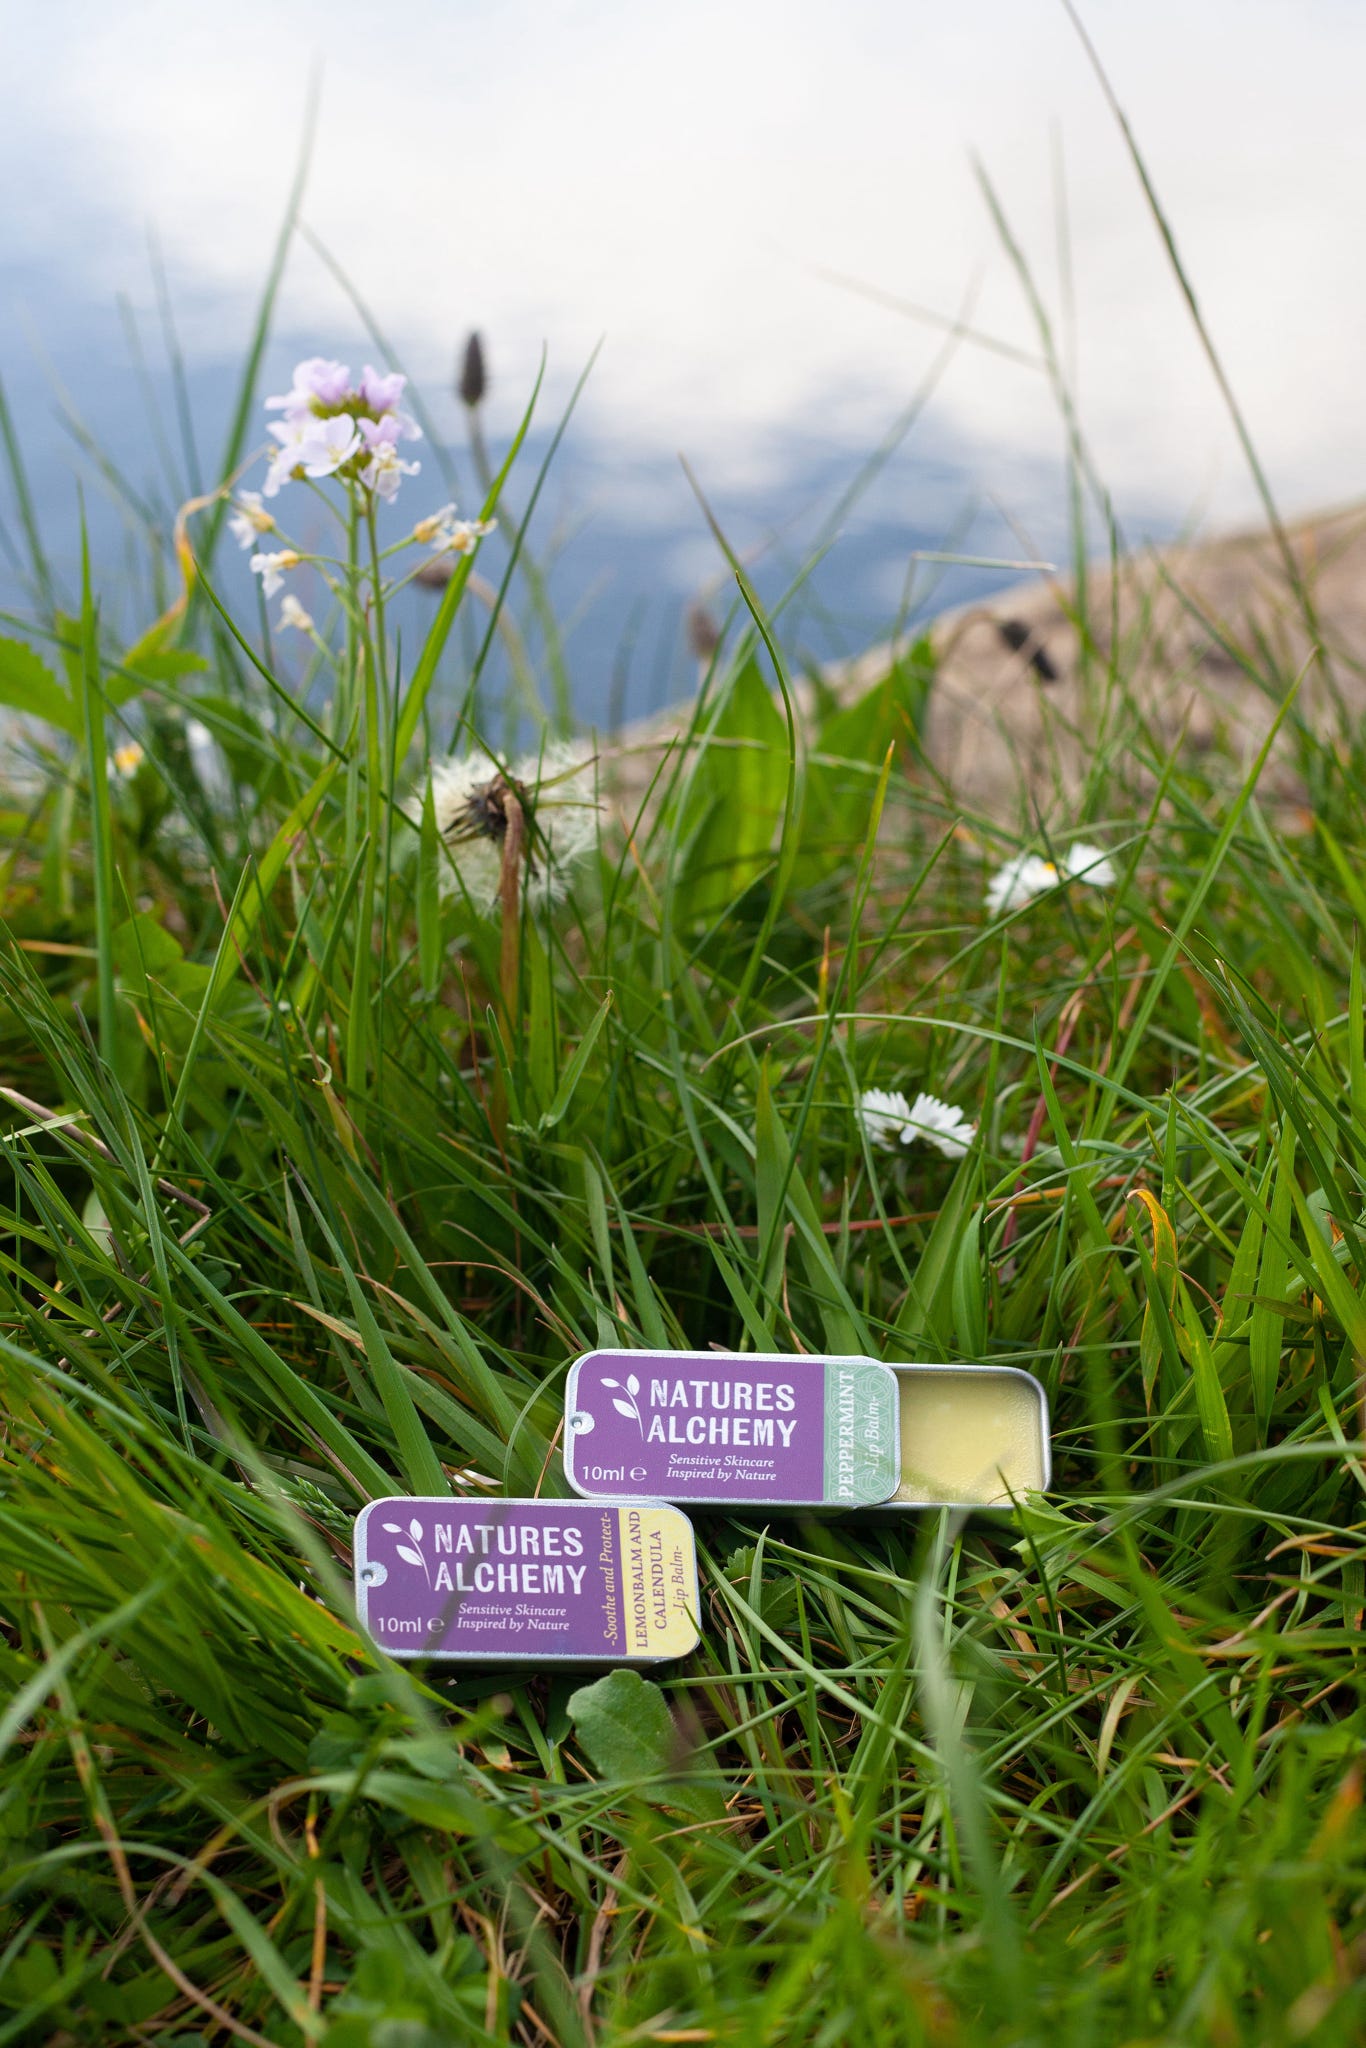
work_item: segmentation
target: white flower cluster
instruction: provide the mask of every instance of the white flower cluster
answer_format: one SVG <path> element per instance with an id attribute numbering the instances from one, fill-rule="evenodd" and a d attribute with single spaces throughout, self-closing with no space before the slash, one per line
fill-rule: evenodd
<path id="1" fill-rule="evenodd" d="M 1096 888 L 1114 888 L 1119 878 L 1114 863 L 1103 848 L 1084 842 L 1076 842 L 1067 850 L 1059 866 L 1033 853 L 1020 854 L 1000 867 L 990 879 L 985 894 L 986 909 L 993 916 L 1019 909 L 1068 880 L 1078 880 Z"/>
<path id="2" fill-rule="evenodd" d="M 449 502 L 435 513 L 420 521 L 414 526 L 412 538 L 419 543 L 429 545 L 435 555 L 451 553 L 464 555 L 472 553 L 480 540 L 497 529 L 497 520 L 465 520 L 456 518 L 456 506 Z"/>
<path id="3" fill-rule="evenodd" d="M 404 477 L 417 474 L 421 465 L 400 455 L 400 443 L 421 438 L 420 428 L 400 404 L 407 380 L 401 373 L 382 374 L 367 363 L 354 386 L 348 365 L 314 356 L 295 366 L 291 390 L 266 400 L 266 407 L 284 415 L 268 429 L 277 443 L 261 492 L 244 490 L 233 493 L 229 530 L 242 549 L 253 549 L 249 568 L 262 579 L 263 595 L 269 600 L 281 589 L 285 573 L 305 559 L 292 547 L 263 550 L 260 537 L 278 531 L 277 521 L 266 505 L 289 480 L 335 477 L 362 485 L 376 500 L 392 501 Z M 460 519 L 450 502 L 415 524 L 410 539 L 431 548 L 435 555 L 470 555 L 498 523 L 495 519 Z M 313 621 L 295 596 L 285 595 L 278 624 L 313 633 Z"/>
<path id="4" fill-rule="evenodd" d="M 858 1112 L 871 1144 L 888 1148 L 923 1141 L 950 1160 L 965 1156 L 976 1134 L 976 1127 L 961 1110 L 928 1093 L 920 1092 L 912 1103 L 901 1093 L 876 1089 L 861 1093 Z"/>
<path id="5" fill-rule="evenodd" d="M 421 439 L 421 430 L 399 404 L 408 379 L 400 373 L 382 374 L 367 363 L 354 387 L 349 366 L 316 356 L 296 365 L 291 391 L 265 400 L 267 409 L 282 411 L 283 418 L 268 429 L 278 444 L 263 486 L 265 497 L 274 497 L 285 482 L 297 477 L 317 480 L 337 473 L 347 465 L 364 486 L 386 502 L 394 497 L 404 476 L 417 474 L 421 465 L 401 458 L 398 443 Z"/>
<path id="6" fill-rule="evenodd" d="M 438 765 L 432 770 L 431 785 L 437 828 L 450 854 L 443 864 L 443 881 L 448 893 L 464 892 L 479 911 L 490 913 L 498 904 L 507 826 L 507 795 L 512 794 L 522 806 L 526 821 L 523 855 L 524 888 L 529 899 L 545 908 L 564 896 L 571 870 L 595 845 L 599 810 L 593 779 L 594 758 L 575 746 L 557 743 L 512 765 L 506 775 L 486 756 L 470 756 Z"/>

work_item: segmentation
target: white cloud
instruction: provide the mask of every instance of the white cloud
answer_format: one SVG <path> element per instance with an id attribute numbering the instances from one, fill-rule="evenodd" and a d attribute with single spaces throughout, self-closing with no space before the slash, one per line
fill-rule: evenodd
<path id="1" fill-rule="evenodd" d="M 0 254 L 62 268 L 81 286 L 111 293 L 144 277 L 143 227 L 156 225 L 199 350 L 235 341 L 264 269 L 298 141 L 311 63 L 323 62 L 322 115 L 306 213 L 422 372 L 445 379 L 457 339 L 473 323 L 487 331 L 502 404 L 517 402 L 548 339 L 561 395 L 599 335 L 607 338 L 585 413 L 600 434 L 643 450 L 688 447 L 717 479 L 763 476 L 785 432 L 870 441 L 934 358 L 935 335 L 816 276 L 822 265 L 951 312 L 978 275 L 977 324 L 1030 347 L 1029 314 L 976 190 L 969 154 L 979 151 L 1055 305 L 1053 131 L 1061 134 L 1070 202 L 1083 414 L 1103 472 L 1119 491 L 1181 508 L 1201 497 L 1232 516 L 1252 505 L 1245 474 L 1117 132 L 1055 0 L 975 0 L 970 10 L 917 0 L 696 0 L 666 11 L 615 0 L 413 0 L 400 12 L 335 0 L 34 9 L 16 0 L 0 9 L 7 46 L 33 91 L 9 100 L 0 174 L 30 202 L 0 223 Z M 1084 11 L 1171 211 L 1197 290 L 1273 474 L 1292 505 L 1356 492 L 1365 271 L 1356 212 L 1366 148 L 1355 99 L 1366 53 L 1366 13 L 1328 0 L 1097 0 Z M 1060 446 L 1055 412 L 1041 377 L 963 348 L 934 400 L 934 418 L 1001 475 Z M 320 264 L 298 251 L 282 313 L 323 347 L 350 322 Z"/>

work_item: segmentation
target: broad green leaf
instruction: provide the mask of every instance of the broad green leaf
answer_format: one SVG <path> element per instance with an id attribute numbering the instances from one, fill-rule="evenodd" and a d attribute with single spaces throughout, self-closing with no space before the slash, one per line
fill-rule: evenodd
<path id="1" fill-rule="evenodd" d="M 879 781 L 888 753 L 920 737 L 933 673 L 933 657 L 927 643 L 921 642 L 891 667 L 885 677 L 852 703 L 841 705 L 820 720 L 807 764 L 803 819 L 803 843 L 794 876 L 799 886 L 815 881 L 835 866 L 859 857 L 867 841 Z"/>
<path id="2" fill-rule="evenodd" d="M 116 969 L 124 982 L 134 977 L 140 984 L 149 976 L 158 976 L 183 961 L 183 949 L 179 942 L 160 920 L 145 912 L 139 912 L 116 927 L 113 936 L 113 950 Z"/>
<path id="3" fill-rule="evenodd" d="M 619 1668 L 570 1695 L 567 1708 L 582 1747 L 602 1779 L 639 1789 L 645 1797 L 707 1817 L 721 1813 L 721 1797 L 713 1787 L 691 1783 L 679 1775 L 683 1762 L 678 1729 L 660 1690 L 632 1668 Z M 652 1785 L 649 1781 L 667 1779 L 666 1785 Z"/>
<path id="4" fill-rule="evenodd" d="M 74 737 L 80 736 L 81 724 L 76 704 L 53 672 L 26 643 L 14 639 L 0 639 L 0 705 L 37 718 Z"/>
<path id="5" fill-rule="evenodd" d="M 197 651 L 174 644 L 183 627 L 184 603 L 176 603 L 126 650 L 116 667 L 108 673 L 105 684 L 106 700 L 112 706 L 118 706 L 135 696 L 144 685 L 174 683 L 184 675 L 208 670 L 208 662 Z"/>
<path id="6" fill-rule="evenodd" d="M 581 1743 L 593 1767 L 608 1780 L 629 1782 L 658 1776 L 677 1766 L 678 1733 L 661 1691 L 634 1670 L 620 1667 L 572 1694 L 567 1705 Z"/>
<path id="7" fill-rule="evenodd" d="M 676 899 L 679 922 L 714 919 L 757 881 L 768 867 L 786 796 L 788 744 L 785 723 L 755 660 L 750 658 L 731 676 L 720 709 L 708 729 L 705 754 L 693 781 L 678 835 L 686 850 Z"/>

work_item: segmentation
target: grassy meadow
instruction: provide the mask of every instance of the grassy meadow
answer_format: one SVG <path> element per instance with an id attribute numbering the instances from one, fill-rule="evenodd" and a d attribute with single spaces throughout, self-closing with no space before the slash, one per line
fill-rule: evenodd
<path id="1" fill-rule="evenodd" d="M 1303 794 L 1293 832 L 1230 746 L 1171 756 L 1128 683 L 1139 649 L 1082 615 L 1091 706 L 1083 787 L 1014 818 L 965 813 L 921 746 L 936 681 L 932 632 L 854 704 L 807 680 L 737 564 L 726 627 L 675 742 L 638 757 L 615 734 L 577 735 L 554 676 L 524 466 L 487 478 L 484 537 L 445 526 L 390 554 L 377 528 L 360 452 L 256 505 L 260 546 L 278 555 L 296 502 L 334 506 L 331 558 L 299 580 L 309 625 L 222 596 L 238 470 L 263 434 L 254 349 L 221 475 L 234 483 L 146 538 L 147 615 L 134 641 L 112 631 L 123 571 L 95 560 L 65 593 L 30 514 L 17 436 L 4 437 L 32 610 L 2 627 L 0 702 L 28 715 L 3 780 L 0 876 L 0 2042 L 609 2048 L 632 2042 L 883 2048 L 1351 2043 L 1366 2029 L 1366 1836 L 1361 1825 L 1366 1159 L 1366 742 L 1350 720 L 1310 728 L 1269 646 L 1236 644 L 1248 688 L 1278 706 L 1277 764 Z M 534 1675 L 394 1665 L 356 1632 L 349 1588 L 351 1517 L 379 1493 L 564 1492 L 557 1437 L 565 1367 L 594 1344 L 1004 1361 L 1039 1375 L 1055 1416 L 1055 1490 L 1008 1517 L 730 1519 L 698 1512 L 703 1647 L 660 1675 Z M 868 1089 L 933 1092 L 977 1126 L 966 1156 L 878 1142 L 858 1103 Z M 415 647 L 391 629 L 395 587 L 440 543 L 452 568 Z M 1059 864 L 1049 893 L 989 912 L 990 878 L 1028 852 Z M 553 707 L 509 760 L 505 703 L 531 676 Z M 1112 861 L 1103 887 L 1064 870 L 1080 838 Z M 402 490 L 414 522 L 435 516 L 426 476 Z"/>

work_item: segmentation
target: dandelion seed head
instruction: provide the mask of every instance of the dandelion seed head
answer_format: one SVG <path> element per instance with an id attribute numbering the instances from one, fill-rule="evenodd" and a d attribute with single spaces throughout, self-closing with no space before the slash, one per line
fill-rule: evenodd
<path id="1" fill-rule="evenodd" d="M 487 756 L 469 756 L 439 765 L 432 770 L 431 785 L 437 828 L 450 853 L 443 878 L 449 893 L 465 892 L 476 907 L 486 913 L 497 906 L 508 823 L 508 800 L 513 794 L 522 805 L 527 823 L 522 855 L 524 883 L 529 900 L 543 909 L 563 898 L 573 868 L 595 844 L 599 809 L 592 779 L 593 759 L 576 746 L 556 743 L 513 764 L 506 777 Z"/>

